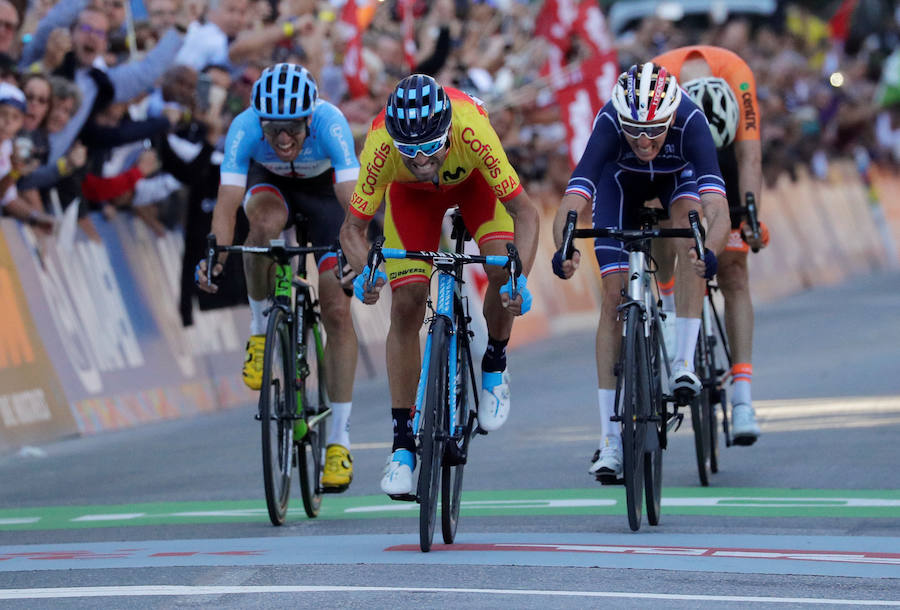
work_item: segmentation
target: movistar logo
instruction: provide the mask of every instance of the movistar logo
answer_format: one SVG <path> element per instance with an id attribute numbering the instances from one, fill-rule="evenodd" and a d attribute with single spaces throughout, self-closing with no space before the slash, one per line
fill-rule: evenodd
<path id="1" fill-rule="evenodd" d="M 444 171 L 442 175 L 445 182 L 454 181 L 459 179 L 466 171 L 463 167 L 459 166 L 455 170 L 452 174 L 449 170 Z"/>

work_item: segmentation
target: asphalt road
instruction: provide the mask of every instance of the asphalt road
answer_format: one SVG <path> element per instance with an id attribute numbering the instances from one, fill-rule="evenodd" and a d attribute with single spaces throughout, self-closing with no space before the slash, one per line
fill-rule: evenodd
<path id="1" fill-rule="evenodd" d="M 457 546 L 419 553 L 416 504 L 392 503 L 379 492 L 378 481 L 389 451 L 390 425 L 386 384 L 380 380 L 359 382 L 355 393 L 353 425 L 355 480 L 346 494 L 326 497 L 320 519 L 305 519 L 298 496 L 284 528 L 269 525 L 262 498 L 258 425 L 252 418 L 253 407 L 47 445 L 29 454 L 0 457 L 0 603 L 5 607 L 95 607 L 100 603 L 132 608 L 193 605 L 225 607 L 432 607 L 453 604 L 464 607 L 643 607 L 744 606 L 749 603 L 804 607 L 836 604 L 900 605 L 900 451 L 896 443 L 900 429 L 900 274 L 876 274 L 758 307 L 753 388 L 764 436 L 752 447 L 723 448 L 720 469 L 709 489 L 699 489 L 689 424 L 674 434 L 665 457 L 663 522 L 634 534 L 628 528 L 621 488 L 598 486 L 585 472 L 598 435 L 592 329 L 522 348 L 511 353 L 513 412 L 504 429 L 472 442 Z"/>

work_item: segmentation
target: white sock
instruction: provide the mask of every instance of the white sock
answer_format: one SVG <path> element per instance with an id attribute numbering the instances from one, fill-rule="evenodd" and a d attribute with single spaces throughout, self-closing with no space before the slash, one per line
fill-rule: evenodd
<path id="1" fill-rule="evenodd" d="M 675 303 L 675 298 L 674 293 L 668 294 L 660 293 L 660 299 L 662 303 L 662 310 L 667 313 L 671 313 L 673 318 L 675 315 L 676 308 Z"/>
<path id="2" fill-rule="evenodd" d="M 330 423 L 331 425 L 328 437 L 327 444 L 340 444 L 350 451 L 350 440 L 349 436 L 350 426 L 350 417 L 352 406 L 352 402 L 334 403 L 331 404 L 332 414 Z"/>
<path id="3" fill-rule="evenodd" d="M 677 343 L 676 356 L 675 360 L 676 366 L 683 366 L 693 373 L 694 369 L 694 358 L 695 350 L 701 324 L 701 318 L 694 318 L 676 317 L 676 323 Z"/>
<path id="4" fill-rule="evenodd" d="M 609 437 L 612 442 L 619 442 L 620 432 L 619 424 L 610 420 L 615 415 L 615 397 L 616 391 L 613 389 L 608 389 L 598 388 L 598 400 L 601 423 L 601 440 L 600 445 L 602 449 L 604 438 Z"/>
<path id="5" fill-rule="evenodd" d="M 257 300 L 248 297 L 251 312 L 250 333 L 252 335 L 265 335 L 267 328 L 266 329 L 267 324 L 266 317 L 263 313 L 267 305 L 267 299 Z"/>

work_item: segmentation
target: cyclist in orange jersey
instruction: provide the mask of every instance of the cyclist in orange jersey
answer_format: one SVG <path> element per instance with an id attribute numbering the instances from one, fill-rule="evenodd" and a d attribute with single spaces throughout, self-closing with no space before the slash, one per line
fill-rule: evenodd
<path id="1" fill-rule="evenodd" d="M 750 248 L 757 250 L 768 244 L 768 229 L 760 222 L 759 237 L 754 237 L 748 223 L 744 220 L 746 195 L 750 194 L 758 207 L 762 186 L 760 122 L 754 75 L 746 62 L 729 50 L 711 46 L 689 46 L 672 50 L 653 59 L 674 73 L 685 90 L 704 111 L 718 150 L 719 165 L 725 182 L 731 217 L 732 231 L 725 250 L 719 258 L 718 284 L 724 296 L 726 328 L 733 358 L 731 397 L 732 405 L 732 432 L 735 444 L 752 445 L 760 434 L 751 400 L 752 346 L 754 316 L 749 284 L 747 253 Z M 661 264 L 658 276 L 665 292 L 672 293 L 665 289 L 668 280 L 673 277 L 674 255 L 669 253 L 657 257 Z M 664 309 L 675 309 L 671 297 L 663 293 Z"/>
<path id="2" fill-rule="evenodd" d="M 485 295 L 484 310 L 488 331 L 488 346 L 482 361 L 482 386 L 478 412 L 479 426 L 486 431 L 496 430 L 507 420 L 510 404 L 505 352 L 514 317 L 526 313 L 532 304 L 526 281 L 536 253 L 539 213 L 520 183 L 480 102 L 462 92 L 439 84 L 430 76 L 414 74 L 398 82 L 385 108 L 372 123 L 361 156 L 361 170 L 341 232 L 341 242 L 351 268 L 360 274 L 353 283 L 357 297 L 367 303 L 375 303 L 384 284 L 389 281 L 392 290 L 391 323 L 387 338 L 387 370 L 392 399 L 393 446 L 391 459 L 381 482 L 382 490 L 393 498 L 403 498 L 413 491 L 412 472 L 415 467 L 415 443 L 410 421 L 410 405 L 414 405 L 421 361 L 419 339 L 429 287 L 431 265 L 422 261 L 389 259 L 374 288 L 363 291 L 363 276 L 368 276 L 366 231 L 371 218 L 385 200 L 385 247 L 433 251 L 438 249 L 441 223 L 447 209 L 458 206 L 467 229 L 484 255 L 506 255 L 506 244 L 514 241 L 520 254 L 523 272 L 518 281 L 519 295 L 514 301 L 509 298 L 510 283 L 506 269 L 486 265 L 489 286 Z"/>

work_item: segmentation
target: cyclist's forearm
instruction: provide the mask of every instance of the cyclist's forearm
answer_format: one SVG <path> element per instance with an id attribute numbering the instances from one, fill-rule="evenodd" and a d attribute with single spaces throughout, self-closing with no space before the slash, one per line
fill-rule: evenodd
<path id="1" fill-rule="evenodd" d="M 571 210 L 577 211 L 580 215 L 584 207 L 589 203 L 587 199 L 579 195 L 569 194 L 563 196 L 560 205 L 553 222 L 553 238 L 556 249 L 559 249 L 562 244 L 562 237 L 568 212 Z"/>
<path id="2" fill-rule="evenodd" d="M 359 273 L 363 270 L 367 262 L 369 246 L 366 236 L 368 222 L 355 216 L 353 213 L 348 211 L 345 221 L 340 230 L 340 240 L 342 249 L 347 260 L 355 272 Z"/>
<path id="3" fill-rule="evenodd" d="M 718 254 L 723 251 L 726 245 L 731 226 L 727 201 L 723 195 L 706 193 L 701 195 L 701 203 L 703 214 L 707 222 L 705 242 L 704 246 Z"/>
<path id="4" fill-rule="evenodd" d="M 761 144 L 759 140 L 748 140 L 735 143 L 735 152 L 738 166 L 739 176 L 740 199 L 741 203 L 745 203 L 745 194 L 749 192 L 753 193 L 758 210 L 761 197 L 762 179 L 761 156 Z"/>
<path id="5" fill-rule="evenodd" d="M 334 189 L 336 197 L 341 205 L 344 212 L 346 213 L 349 207 L 349 203 L 356 184 L 356 181 L 346 181 L 342 182 L 339 182 L 334 185 Z"/>
<path id="6" fill-rule="evenodd" d="M 236 214 L 243 198 L 243 188 L 229 185 L 220 185 L 211 223 L 211 232 L 215 235 L 218 245 L 229 245 L 233 243 L 235 219 Z"/>
<path id="7" fill-rule="evenodd" d="M 522 271 L 527 276 L 530 272 L 533 265 L 537 250 L 540 218 L 539 212 L 524 189 L 521 193 L 506 203 L 506 207 L 513 219 L 515 230 L 515 243 L 522 265 Z"/>

